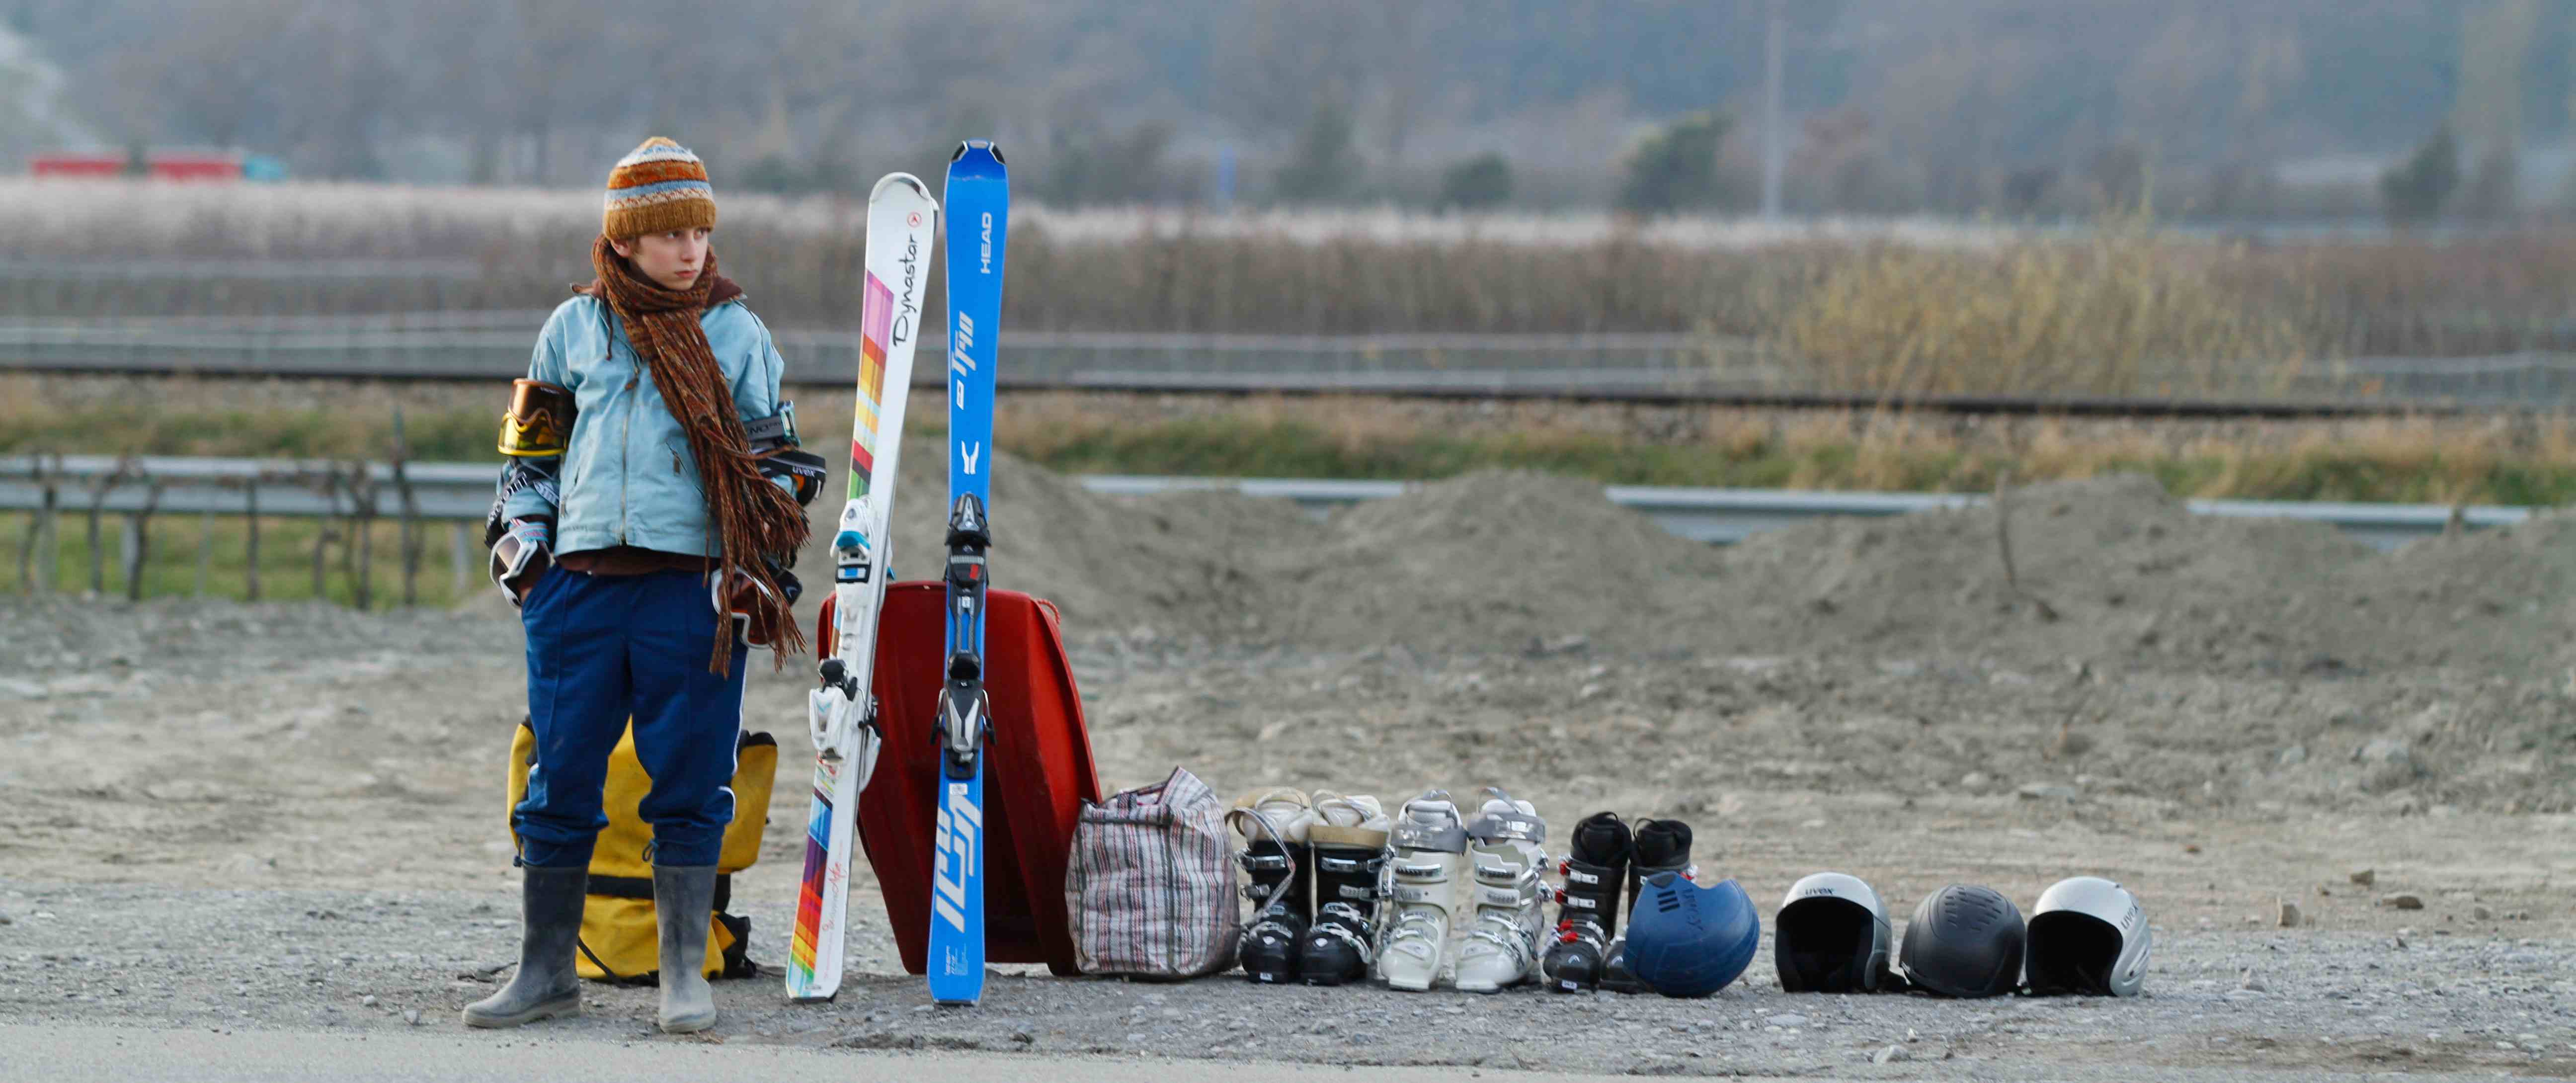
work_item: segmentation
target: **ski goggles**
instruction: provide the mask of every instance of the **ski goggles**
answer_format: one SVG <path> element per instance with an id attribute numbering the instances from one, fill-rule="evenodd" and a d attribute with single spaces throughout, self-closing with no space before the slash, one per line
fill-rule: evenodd
<path id="1" fill-rule="evenodd" d="M 497 447 L 501 454 L 514 457 L 535 457 L 558 456 L 564 454 L 575 415 L 575 401 L 572 391 L 560 385 L 522 378 L 514 380 L 510 407 L 502 420 Z"/>

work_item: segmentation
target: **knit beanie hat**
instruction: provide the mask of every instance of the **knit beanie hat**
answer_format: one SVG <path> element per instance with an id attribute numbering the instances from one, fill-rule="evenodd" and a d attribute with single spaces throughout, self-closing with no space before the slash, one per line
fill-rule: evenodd
<path id="1" fill-rule="evenodd" d="M 712 189 L 702 162 L 695 154 L 669 139 L 656 136 L 645 141 L 616 164 L 609 177 L 604 207 L 602 235 L 620 240 L 692 227 L 715 228 L 716 212 Z"/>

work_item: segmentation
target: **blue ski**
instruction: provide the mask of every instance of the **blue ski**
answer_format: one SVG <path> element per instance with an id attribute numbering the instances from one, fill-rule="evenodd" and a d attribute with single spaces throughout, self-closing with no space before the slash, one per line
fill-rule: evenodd
<path id="1" fill-rule="evenodd" d="M 969 140 L 953 154 L 946 181 L 949 330 L 949 514 L 946 571 L 946 673 L 938 710 L 937 736 L 942 748 L 928 968 L 930 995 L 937 1004 L 973 1005 L 982 995 L 985 966 L 983 746 L 991 731 L 990 707 L 984 686 L 985 612 L 993 406 L 1008 205 L 1007 170 L 997 148 L 987 140 Z"/>

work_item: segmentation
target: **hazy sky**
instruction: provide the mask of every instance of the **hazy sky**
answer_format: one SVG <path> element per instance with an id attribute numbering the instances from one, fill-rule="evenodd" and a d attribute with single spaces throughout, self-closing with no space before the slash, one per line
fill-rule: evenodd
<path id="1" fill-rule="evenodd" d="M 1356 195 L 1401 196 L 1471 156 L 1498 153 L 1515 168 L 1520 199 L 1604 198 L 1623 158 L 1660 125 L 1702 109 L 1733 117 L 1725 153 L 1741 166 L 1759 116 L 1768 5 L 1760 0 L 943 0 L 938 3 L 753 0 L 723 8 L 677 0 L 0 0 L 0 11 L 65 77 L 56 98 L 105 144 L 215 144 L 280 156 L 302 175 L 573 183 L 646 131 L 669 131 L 778 187 L 805 185 L 842 163 L 934 153 L 965 129 L 996 133 L 1029 156 L 1099 173 L 1121 159 L 1188 174 L 1186 182 L 1087 181 L 1113 197 L 1194 199 L 1221 158 L 1240 159 L 1246 192 L 1260 191 L 1281 164 L 1341 129 Z M 2329 175 L 2339 158 L 2360 178 L 2456 117 L 2469 158 L 2498 151 L 2547 159 L 2569 129 L 2576 5 L 2532 0 L 1917 0 L 1898 3 L 1793 0 L 1783 38 L 1785 100 L 1796 169 L 1820 182 L 1837 175 L 1851 199 L 1949 204 L 1996 197 L 2014 173 L 2094 174 L 2136 158 L 2181 174 Z M 31 65 L 0 52 L 0 117 L 28 113 Z M 21 158 L 41 136 L 0 121 L 0 151 Z"/>

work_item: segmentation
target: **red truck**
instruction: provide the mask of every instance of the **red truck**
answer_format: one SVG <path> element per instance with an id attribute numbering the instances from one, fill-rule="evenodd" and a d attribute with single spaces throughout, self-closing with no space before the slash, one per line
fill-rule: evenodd
<path id="1" fill-rule="evenodd" d="M 145 175 L 158 181 L 237 181 L 245 178 L 245 155 L 219 152 L 156 152 L 145 155 Z M 42 178 L 111 179 L 127 175 L 132 160 L 127 154 L 108 152 L 66 152 L 37 155 L 31 162 L 31 175 Z"/>

